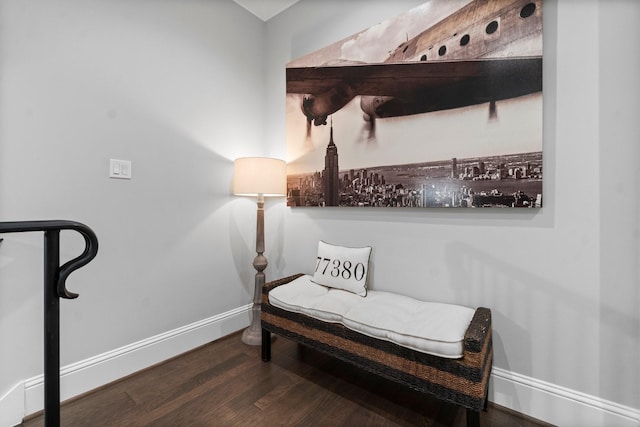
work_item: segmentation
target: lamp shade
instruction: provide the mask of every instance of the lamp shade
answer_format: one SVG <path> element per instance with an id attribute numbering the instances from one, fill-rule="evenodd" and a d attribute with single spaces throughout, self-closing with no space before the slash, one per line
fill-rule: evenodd
<path id="1" fill-rule="evenodd" d="M 257 157 L 245 157 L 234 160 L 234 170 L 233 191 L 235 195 L 248 196 L 256 196 L 261 194 L 266 197 L 269 196 L 286 196 L 286 162 L 280 159 Z"/>

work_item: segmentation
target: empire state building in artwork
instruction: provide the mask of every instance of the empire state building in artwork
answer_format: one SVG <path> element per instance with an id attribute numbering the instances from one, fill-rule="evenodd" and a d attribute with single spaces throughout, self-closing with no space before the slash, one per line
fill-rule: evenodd
<path id="1" fill-rule="evenodd" d="M 331 123 L 330 136 L 330 140 L 326 150 L 324 174 L 324 192 L 325 206 L 338 206 L 339 198 L 339 181 L 338 158 L 337 146 L 335 144 L 333 140 L 333 128 Z"/>

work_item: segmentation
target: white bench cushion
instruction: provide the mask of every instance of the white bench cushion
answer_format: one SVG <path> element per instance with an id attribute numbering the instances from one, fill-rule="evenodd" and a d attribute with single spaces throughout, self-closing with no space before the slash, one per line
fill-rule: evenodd
<path id="1" fill-rule="evenodd" d="M 363 298 L 350 292 L 326 287 L 313 282 L 311 276 L 305 275 L 291 282 L 273 289 L 269 294 L 269 300 L 271 304 L 284 310 L 306 314 L 317 319 L 334 323 L 342 323 L 343 318 L 347 311 Z"/>
<path id="2" fill-rule="evenodd" d="M 305 275 L 289 283 L 275 288 L 269 294 L 269 300 L 271 304 L 284 310 L 302 313 L 323 321 L 343 324 L 345 327 L 366 335 L 395 343 L 408 348 L 446 358 L 462 358 L 464 335 L 474 315 L 475 309 L 457 305 L 421 301 L 408 297 L 387 292 L 369 290 L 366 297 L 358 296 L 350 292 L 337 289 L 331 289 L 314 283 L 311 276 Z"/>

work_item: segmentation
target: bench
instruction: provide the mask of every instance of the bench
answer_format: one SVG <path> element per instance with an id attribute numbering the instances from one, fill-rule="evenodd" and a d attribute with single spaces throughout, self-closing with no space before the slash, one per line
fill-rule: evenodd
<path id="1" fill-rule="evenodd" d="M 472 314 L 472 318 L 461 342 L 462 357 L 456 358 L 442 357 L 420 351 L 383 339 L 375 338 L 368 334 L 357 332 L 338 323 L 318 319 L 305 314 L 276 307 L 270 302 L 269 292 L 299 278 L 304 274 L 297 274 L 267 283 L 263 286 L 261 310 L 262 340 L 262 360 L 268 362 L 271 358 L 271 333 L 275 334 L 305 345 L 380 376 L 405 385 L 415 390 L 432 395 L 442 400 L 456 404 L 466 409 L 468 426 L 479 426 L 480 410 L 486 410 L 489 377 L 491 372 L 493 352 L 492 345 L 491 311 L 486 308 L 477 308 Z"/>

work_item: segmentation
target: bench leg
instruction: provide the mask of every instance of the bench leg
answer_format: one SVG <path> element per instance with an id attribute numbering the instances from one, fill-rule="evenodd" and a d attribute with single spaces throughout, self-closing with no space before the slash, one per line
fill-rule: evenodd
<path id="1" fill-rule="evenodd" d="M 480 427 L 480 412 L 469 409 L 466 410 L 467 423 L 467 427 Z"/>
<path id="2" fill-rule="evenodd" d="M 268 330 L 264 329 L 262 329 L 262 343 L 261 347 L 262 355 L 262 360 L 265 362 L 269 362 L 271 358 L 271 334 Z"/>

